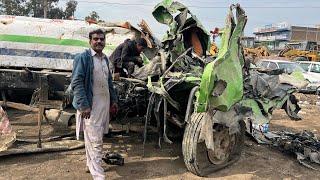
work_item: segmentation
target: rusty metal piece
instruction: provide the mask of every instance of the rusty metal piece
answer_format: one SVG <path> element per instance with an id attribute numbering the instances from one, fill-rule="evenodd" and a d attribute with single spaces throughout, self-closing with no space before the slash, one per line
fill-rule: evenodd
<path id="1" fill-rule="evenodd" d="M 141 28 L 141 29 L 143 33 L 140 33 L 144 36 L 143 37 L 147 42 L 147 44 L 148 48 L 152 48 L 154 47 L 152 42 L 150 38 L 154 37 L 152 32 L 150 28 L 145 20 L 142 20 L 140 24 L 137 25 Z M 146 34 L 146 35 L 144 34 L 145 32 Z"/>
<path id="2" fill-rule="evenodd" d="M 198 35 L 197 34 L 197 29 L 193 29 L 191 33 L 191 42 L 194 49 L 194 51 L 197 55 L 201 57 L 203 54 L 203 48 L 201 44 L 201 42 Z"/>
<path id="3" fill-rule="evenodd" d="M 33 107 L 20 103 L 16 103 L 8 101 L 4 102 L 6 101 L 0 101 L 0 105 L 3 106 L 4 106 L 16 109 L 26 111 L 37 112 L 40 110 L 37 108 Z"/>
<path id="4" fill-rule="evenodd" d="M 43 119 L 44 107 L 45 106 L 40 105 L 39 109 L 38 118 L 38 137 L 37 148 L 42 148 L 41 135 L 41 123 Z"/>
<path id="5" fill-rule="evenodd" d="M 43 103 L 48 100 L 48 85 L 47 76 L 41 76 L 40 79 L 40 90 L 39 95 L 40 93 L 39 100 L 39 105 L 38 122 L 38 139 L 37 148 L 42 148 L 41 139 L 41 125 L 43 118 L 45 110 L 45 105 Z"/>

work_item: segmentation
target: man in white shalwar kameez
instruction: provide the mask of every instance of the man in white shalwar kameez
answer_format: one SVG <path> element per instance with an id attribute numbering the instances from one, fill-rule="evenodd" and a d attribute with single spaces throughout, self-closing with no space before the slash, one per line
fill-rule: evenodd
<path id="1" fill-rule="evenodd" d="M 80 131 L 84 130 L 84 136 L 86 155 L 87 160 L 86 164 L 94 180 L 105 180 L 105 173 L 102 166 L 103 146 L 103 134 L 107 134 L 109 129 L 109 123 L 110 99 L 112 102 L 112 109 L 117 111 L 117 107 L 115 93 L 114 91 L 106 55 L 102 53 L 102 51 L 105 45 L 105 36 L 102 30 L 97 30 L 89 33 L 91 49 L 77 56 L 75 59 L 71 85 L 74 95 L 74 99 L 73 104 L 77 110 L 76 127 L 77 138 L 79 138 Z"/>

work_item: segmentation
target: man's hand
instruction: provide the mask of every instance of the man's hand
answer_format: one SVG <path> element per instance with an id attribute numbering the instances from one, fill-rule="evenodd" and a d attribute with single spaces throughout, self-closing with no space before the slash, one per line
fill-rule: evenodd
<path id="1" fill-rule="evenodd" d="M 112 117 L 116 115 L 118 111 L 118 105 L 115 103 L 113 103 L 110 107 L 110 116 Z"/>
<path id="2" fill-rule="evenodd" d="M 81 117 L 85 119 L 89 119 L 91 114 L 91 109 L 89 108 L 87 109 L 86 109 L 83 111 L 81 111 Z"/>
<path id="3" fill-rule="evenodd" d="M 113 76 L 113 80 L 115 81 L 119 81 L 120 79 L 120 73 L 114 73 Z"/>
<path id="4" fill-rule="evenodd" d="M 135 57 L 135 61 L 134 61 L 136 65 L 138 65 L 140 67 L 144 66 L 143 65 L 143 60 L 140 56 L 136 56 L 138 57 Z"/>

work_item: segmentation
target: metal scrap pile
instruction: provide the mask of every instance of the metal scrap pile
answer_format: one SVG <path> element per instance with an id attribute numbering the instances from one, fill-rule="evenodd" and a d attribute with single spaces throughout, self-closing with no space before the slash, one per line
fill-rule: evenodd
<path id="1" fill-rule="evenodd" d="M 294 154 L 297 156 L 297 160 L 303 165 L 307 167 L 315 170 L 319 170 L 319 168 L 314 167 L 316 166 L 320 167 L 320 142 L 317 138 L 312 132 L 308 131 L 304 131 L 300 133 L 294 133 L 285 131 L 282 131 L 278 132 L 273 132 L 274 136 L 269 139 L 271 140 L 273 145 L 285 153 Z"/>

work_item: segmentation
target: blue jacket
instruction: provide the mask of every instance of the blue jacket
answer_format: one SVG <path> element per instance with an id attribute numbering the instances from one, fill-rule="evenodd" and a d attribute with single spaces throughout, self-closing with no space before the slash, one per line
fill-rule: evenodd
<path id="1" fill-rule="evenodd" d="M 77 55 L 74 60 L 73 64 L 73 68 L 71 84 L 71 88 L 74 96 L 73 99 L 73 103 L 72 103 L 75 109 L 80 110 L 84 110 L 88 108 L 92 108 L 93 90 L 92 92 L 93 82 L 93 69 L 94 65 L 93 62 L 93 58 L 89 49 L 82 53 Z M 111 104 L 113 103 L 117 103 L 117 96 L 115 90 L 113 86 L 112 77 L 109 69 L 109 74 L 108 79 L 105 80 L 108 81 L 110 97 Z M 109 65 L 108 60 L 109 59 L 105 58 L 107 65 Z"/>

